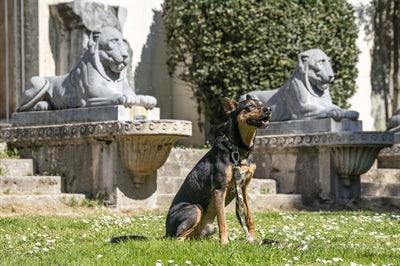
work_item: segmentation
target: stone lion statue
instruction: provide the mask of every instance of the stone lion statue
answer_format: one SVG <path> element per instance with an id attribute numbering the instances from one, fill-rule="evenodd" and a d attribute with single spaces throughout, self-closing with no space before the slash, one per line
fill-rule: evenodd
<path id="1" fill-rule="evenodd" d="M 88 49 L 74 69 L 68 74 L 62 76 L 46 77 L 32 77 L 28 86 L 21 98 L 21 105 L 17 110 L 18 112 L 31 111 L 52 110 L 74 108 L 97 106 L 114 105 L 123 105 L 127 107 L 131 107 L 135 105 L 143 106 L 150 109 L 156 105 L 157 101 L 153 96 L 136 95 L 128 83 L 126 76 L 126 67 L 131 59 L 129 45 L 119 30 L 113 27 L 104 27 L 91 33 Z"/>
<path id="2" fill-rule="evenodd" d="M 280 88 L 269 91 L 253 91 L 248 94 L 261 100 L 266 105 L 270 106 L 272 110 L 272 114 L 271 121 L 301 120 L 319 118 L 327 118 L 331 117 L 337 121 L 346 118 L 353 120 L 357 120 L 359 116 L 358 112 L 350 110 L 345 110 L 333 104 L 329 91 L 329 86 L 334 80 L 334 75 L 329 58 L 321 49 L 312 49 L 301 53 L 298 56 L 297 65 L 293 74 Z M 243 100 L 247 94 L 239 97 Z"/>
<path id="3" fill-rule="evenodd" d="M 400 132 L 400 109 L 397 109 L 393 114 L 393 116 L 389 119 L 387 127 L 387 130 L 393 132 Z"/>

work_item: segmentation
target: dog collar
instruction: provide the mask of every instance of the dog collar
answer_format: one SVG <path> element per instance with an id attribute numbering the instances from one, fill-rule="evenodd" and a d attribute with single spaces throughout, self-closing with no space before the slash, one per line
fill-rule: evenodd
<path id="1" fill-rule="evenodd" d="M 237 161 L 241 160 L 240 159 L 240 156 L 247 158 L 249 157 L 252 150 L 252 148 L 246 149 L 239 148 L 238 146 L 234 145 L 230 138 L 224 133 L 222 131 L 220 134 L 221 136 L 224 140 L 228 148 L 231 152 L 232 154 L 232 158 L 236 165 L 236 161 L 234 157 L 238 156 Z M 237 153 L 237 155 L 233 154 L 236 153 Z"/>

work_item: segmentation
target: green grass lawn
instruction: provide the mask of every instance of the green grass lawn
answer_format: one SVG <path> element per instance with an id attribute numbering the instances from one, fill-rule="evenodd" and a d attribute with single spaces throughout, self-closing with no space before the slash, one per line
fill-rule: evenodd
<path id="1" fill-rule="evenodd" d="M 255 213 L 258 239 L 267 238 L 282 242 L 283 246 L 277 247 L 247 243 L 243 237 L 243 233 L 233 213 L 228 215 L 230 246 L 221 246 L 216 235 L 206 240 L 180 243 L 173 240 L 158 239 L 164 235 L 164 215 L 144 215 L 136 216 L 116 215 L 105 212 L 101 214 L 90 214 L 77 217 L 49 216 L 25 216 L 0 218 L 0 265 L 189 265 L 310 265 L 321 265 L 325 264 L 342 265 L 400 265 L 400 213 L 390 212 L 317 212 Z M 105 242 L 110 237 L 122 234 L 137 234 L 149 236 L 149 241 L 134 241 L 116 244 Z"/>

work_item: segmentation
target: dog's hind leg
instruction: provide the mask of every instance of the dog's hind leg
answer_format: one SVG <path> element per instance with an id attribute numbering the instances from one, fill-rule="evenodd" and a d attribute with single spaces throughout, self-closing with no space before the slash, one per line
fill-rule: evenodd
<path id="1" fill-rule="evenodd" d="M 201 220 L 203 213 L 201 206 L 197 205 L 188 205 L 171 214 L 168 222 L 166 226 L 171 228 L 168 230 L 167 235 L 177 237 L 178 241 L 184 241 L 185 239 L 190 238 L 197 228 Z"/>

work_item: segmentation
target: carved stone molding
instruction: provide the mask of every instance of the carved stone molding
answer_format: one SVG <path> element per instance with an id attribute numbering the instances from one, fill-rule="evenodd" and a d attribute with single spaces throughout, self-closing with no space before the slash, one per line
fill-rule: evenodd
<path id="1" fill-rule="evenodd" d="M 21 151 L 35 159 L 40 169 L 46 168 L 49 161 L 57 169 L 63 169 L 66 183 L 71 185 L 66 190 L 88 192 L 94 195 L 99 191 L 107 191 L 110 195 L 115 193 L 115 183 L 126 181 L 116 181 L 127 173 L 131 178 L 135 188 L 139 189 L 165 162 L 173 146 L 177 140 L 191 136 L 192 132 L 192 126 L 190 121 L 176 120 L 135 120 L 131 121 L 113 121 L 78 123 L 38 126 L 11 127 L 2 129 L 0 137 L 7 142 L 12 142 Z M 74 164 L 75 158 L 79 158 L 79 162 Z M 97 172 L 92 169 L 104 169 Z M 80 167 L 80 162 L 86 167 Z M 113 201 L 111 195 L 109 200 Z"/>
<path id="2" fill-rule="evenodd" d="M 380 152 L 380 156 L 400 156 L 400 144 L 396 144 L 390 147 L 387 147 L 381 150 Z"/>
<path id="3" fill-rule="evenodd" d="M 269 135 L 256 137 L 255 144 L 257 148 L 293 148 L 304 147 L 327 146 L 327 147 L 341 145 L 349 146 L 362 145 L 384 145 L 381 147 L 385 147 L 393 145 L 394 139 L 394 134 L 391 132 L 337 132 L 333 133 L 320 133 L 288 135 Z"/>
<path id="4" fill-rule="evenodd" d="M 53 141 L 60 140 L 100 138 L 108 138 L 121 137 L 133 135 L 173 135 L 185 137 L 191 136 L 192 131 L 191 122 L 179 120 L 140 120 L 136 121 L 117 121 L 97 122 L 69 124 L 38 126 L 4 128 L 1 132 L 0 136 L 5 142 L 24 141 Z"/>

